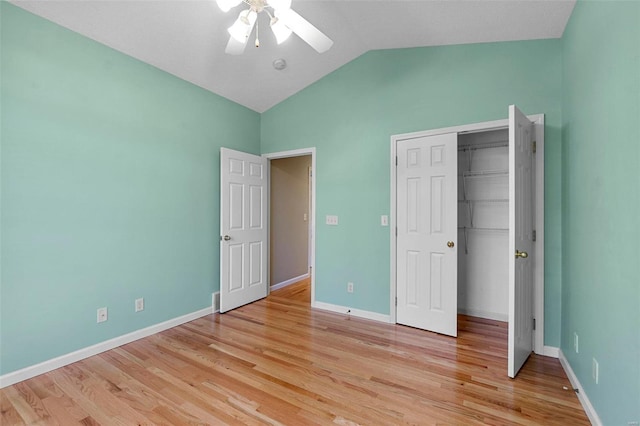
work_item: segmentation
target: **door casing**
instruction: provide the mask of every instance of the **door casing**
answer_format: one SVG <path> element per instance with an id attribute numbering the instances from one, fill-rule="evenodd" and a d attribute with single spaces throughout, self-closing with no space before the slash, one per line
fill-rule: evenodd
<path id="1" fill-rule="evenodd" d="M 550 355 L 544 346 L 544 114 L 527 115 L 534 124 L 534 139 L 536 143 L 535 172 L 535 219 L 536 241 L 534 248 L 536 262 L 534 266 L 534 313 L 536 321 L 536 329 L 534 333 L 534 353 L 544 355 Z M 395 135 L 391 135 L 390 176 L 390 228 L 390 318 L 392 323 L 396 323 L 396 307 L 395 303 L 397 291 L 397 256 L 396 245 L 397 241 L 396 232 L 397 222 L 396 187 L 397 183 L 396 174 L 397 141 L 432 136 L 447 133 L 473 133 L 504 128 L 508 128 L 509 119 L 498 120 L 444 128 Z"/>

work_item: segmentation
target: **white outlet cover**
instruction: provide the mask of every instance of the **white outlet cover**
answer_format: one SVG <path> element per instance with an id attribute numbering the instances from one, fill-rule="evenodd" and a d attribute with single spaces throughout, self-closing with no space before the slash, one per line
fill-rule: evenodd
<path id="1" fill-rule="evenodd" d="M 139 312 L 144 310 L 144 299 L 142 298 L 140 298 L 135 300 L 135 312 Z"/>
<path id="2" fill-rule="evenodd" d="M 104 322 L 108 320 L 108 311 L 106 307 L 102 307 L 104 308 L 99 308 L 97 311 L 97 323 L 99 323 Z"/>
<path id="3" fill-rule="evenodd" d="M 381 226 L 388 226 L 388 216 L 386 215 L 381 215 Z"/>
<path id="4" fill-rule="evenodd" d="M 338 224 L 338 216 L 336 215 L 326 215 L 326 224 L 328 225 L 337 226 Z"/>

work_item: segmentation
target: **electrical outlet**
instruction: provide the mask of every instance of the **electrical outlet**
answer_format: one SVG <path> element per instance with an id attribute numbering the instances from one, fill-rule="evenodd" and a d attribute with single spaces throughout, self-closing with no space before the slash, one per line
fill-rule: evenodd
<path id="1" fill-rule="evenodd" d="M 354 291 L 354 286 L 353 282 L 348 282 L 347 285 L 347 292 L 349 293 L 353 293 Z"/>
<path id="2" fill-rule="evenodd" d="M 139 298 L 135 300 L 135 312 L 139 312 L 144 310 L 144 300 L 143 298 Z"/>
<path id="3" fill-rule="evenodd" d="M 579 353 L 579 340 L 578 336 L 576 332 L 574 332 L 574 347 L 575 353 Z"/>
<path id="4" fill-rule="evenodd" d="M 595 358 L 593 358 L 592 361 L 592 377 L 595 382 L 595 384 L 598 384 L 599 380 L 599 364 Z"/>
<path id="5" fill-rule="evenodd" d="M 108 320 L 108 312 L 107 307 L 102 307 L 104 308 L 99 308 L 97 311 L 97 323 L 99 323 L 104 322 Z"/>

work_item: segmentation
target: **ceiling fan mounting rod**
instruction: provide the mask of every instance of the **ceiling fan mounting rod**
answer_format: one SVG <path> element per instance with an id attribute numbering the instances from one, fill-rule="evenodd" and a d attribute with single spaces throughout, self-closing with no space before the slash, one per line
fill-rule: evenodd
<path id="1" fill-rule="evenodd" d="M 266 9 L 264 8 L 270 7 L 265 0 L 242 0 L 242 2 L 249 6 L 251 10 L 256 11 L 254 12 L 259 13 Z"/>

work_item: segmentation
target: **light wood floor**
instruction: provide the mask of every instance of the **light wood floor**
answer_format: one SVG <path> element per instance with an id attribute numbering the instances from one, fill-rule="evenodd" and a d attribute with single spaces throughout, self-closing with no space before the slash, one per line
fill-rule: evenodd
<path id="1" fill-rule="evenodd" d="M 506 377 L 506 324 L 464 316 L 459 319 L 460 334 L 456 339 L 401 326 L 388 325 L 310 309 L 308 283 L 304 282 L 278 290 L 266 299 L 222 315 L 211 315 L 0 390 L 1 425 L 30 424 L 88 425 L 143 424 L 335 424 L 348 425 L 445 424 L 500 424 L 577 425 L 589 423 L 575 396 L 563 371 L 557 360 L 533 355 L 515 380 Z"/>

